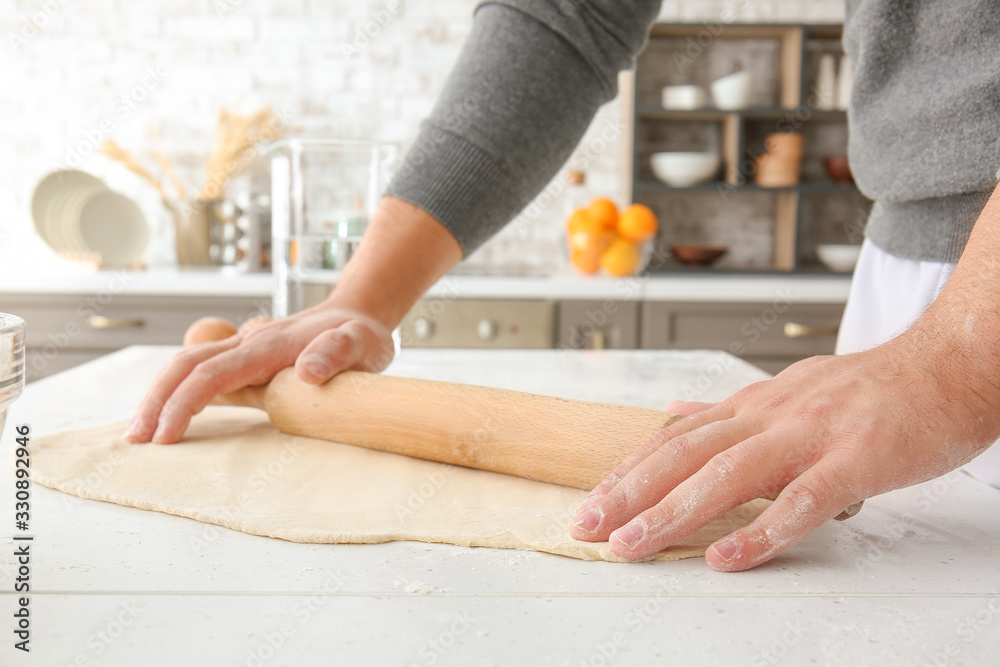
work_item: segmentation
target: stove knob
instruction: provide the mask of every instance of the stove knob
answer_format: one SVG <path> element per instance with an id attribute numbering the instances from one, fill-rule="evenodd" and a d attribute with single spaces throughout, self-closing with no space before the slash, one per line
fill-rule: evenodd
<path id="1" fill-rule="evenodd" d="M 481 319 L 477 326 L 477 332 L 480 339 L 484 341 L 490 341 L 496 338 L 498 333 L 498 325 L 496 321 L 491 319 Z"/>
<path id="2" fill-rule="evenodd" d="M 418 339 L 425 340 L 431 338 L 434 332 L 434 323 L 425 318 L 419 318 L 414 321 L 413 325 L 415 334 Z"/>

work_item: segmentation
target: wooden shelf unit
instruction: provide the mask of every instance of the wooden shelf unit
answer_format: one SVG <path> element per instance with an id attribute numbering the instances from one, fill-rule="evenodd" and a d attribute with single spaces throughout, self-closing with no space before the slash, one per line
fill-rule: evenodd
<path id="1" fill-rule="evenodd" d="M 623 200 L 641 202 L 657 210 L 663 223 L 658 243 L 665 247 L 677 242 L 708 242 L 728 244 L 725 237 L 700 240 L 671 237 L 671 199 L 722 197 L 733 226 L 739 225 L 747 207 L 740 208 L 746 195 L 757 195 L 756 208 L 761 208 L 760 197 L 766 195 L 770 221 L 770 260 L 766 265 L 722 266 L 718 271 L 829 273 L 815 259 L 816 242 L 858 242 L 858 221 L 871 205 L 853 185 L 834 184 L 822 171 L 821 157 L 846 153 L 847 111 L 816 107 L 813 84 L 819 53 L 840 51 L 841 25 L 724 25 L 713 30 L 702 24 L 658 24 L 652 28 L 646 50 L 640 55 L 636 70 L 622 81 L 623 116 L 632 120 L 623 155 Z M 711 81 L 730 72 L 736 59 L 751 72 L 755 82 L 749 107 L 735 111 L 708 108 L 670 111 L 660 106 L 659 93 L 665 85 L 696 84 L 708 89 Z M 781 130 L 801 132 L 807 136 L 801 184 L 771 189 L 753 183 L 754 158 L 763 148 L 763 136 Z M 680 188 L 668 186 L 653 177 L 648 156 L 668 145 L 679 146 L 668 150 L 718 150 L 723 160 L 719 181 Z M 830 208 L 840 210 L 843 239 L 835 228 L 822 229 L 823 222 L 805 217 L 803 203 L 808 198 L 840 199 Z M 668 265 L 652 268 L 657 271 L 715 272 Z"/>

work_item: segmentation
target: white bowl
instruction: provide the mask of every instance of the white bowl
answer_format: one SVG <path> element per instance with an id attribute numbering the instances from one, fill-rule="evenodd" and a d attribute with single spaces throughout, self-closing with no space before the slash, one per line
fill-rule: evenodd
<path id="1" fill-rule="evenodd" d="M 711 84 L 712 95 L 717 108 L 725 110 L 735 110 L 747 107 L 749 103 L 751 80 L 750 71 L 745 70 L 719 78 Z"/>
<path id="2" fill-rule="evenodd" d="M 690 85 L 676 85 L 663 88 L 661 101 L 664 108 L 671 110 L 687 110 L 703 108 L 708 104 L 708 94 L 706 90 L 700 86 Z"/>
<path id="3" fill-rule="evenodd" d="M 718 171 L 720 164 L 720 158 L 717 152 L 664 152 L 652 154 L 651 159 L 652 170 L 658 179 L 674 187 L 686 187 L 707 181 L 713 178 Z"/>
<path id="4" fill-rule="evenodd" d="M 833 271 L 844 272 L 848 272 L 853 271 L 857 262 L 861 249 L 860 245 L 819 244 L 816 248 L 817 254 L 821 262 Z"/>

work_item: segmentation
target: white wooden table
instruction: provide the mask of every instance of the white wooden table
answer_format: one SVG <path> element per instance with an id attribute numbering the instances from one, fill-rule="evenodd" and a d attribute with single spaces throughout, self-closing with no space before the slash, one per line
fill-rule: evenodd
<path id="1" fill-rule="evenodd" d="M 847 522 L 827 524 L 786 554 L 755 570 L 729 576 L 709 570 L 702 560 L 632 564 L 584 562 L 546 554 L 411 543 L 375 545 L 303 545 L 247 535 L 182 518 L 75 498 L 35 485 L 32 494 L 31 654 L 13 650 L 13 621 L 13 427 L 28 422 L 34 435 L 127 417 L 171 349 L 131 348 L 29 386 L 9 415 L 0 488 L 0 619 L 0 665 L 216 665 L 631 665 L 676 664 L 996 665 L 1000 651 L 1000 493 L 960 473 L 868 501 L 861 514 Z M 662 408 L 668 400 L 701 391 L 701 400 L 717 400 L 766 375 L 722 353 L 674 352 L 587 353 L 405 350 L 390 372 Z"/>

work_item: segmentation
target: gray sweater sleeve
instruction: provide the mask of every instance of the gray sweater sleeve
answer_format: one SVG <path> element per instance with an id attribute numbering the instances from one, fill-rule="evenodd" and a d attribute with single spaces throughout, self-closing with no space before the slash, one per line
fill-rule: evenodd
<path id="1" fill-rule="evenodd" d="M 416 205 L 434 216 L 455 236 L 467 256 L 514 217 L 540 192 L 570 156 L 600 106 L 616 96 L 618 72 L 631 67 L 658 12 L 660 0 L 502 0 L 481 3 L 476 10 L 472 31 L 436 105 L 391 182 L 387 193 Z"/>

